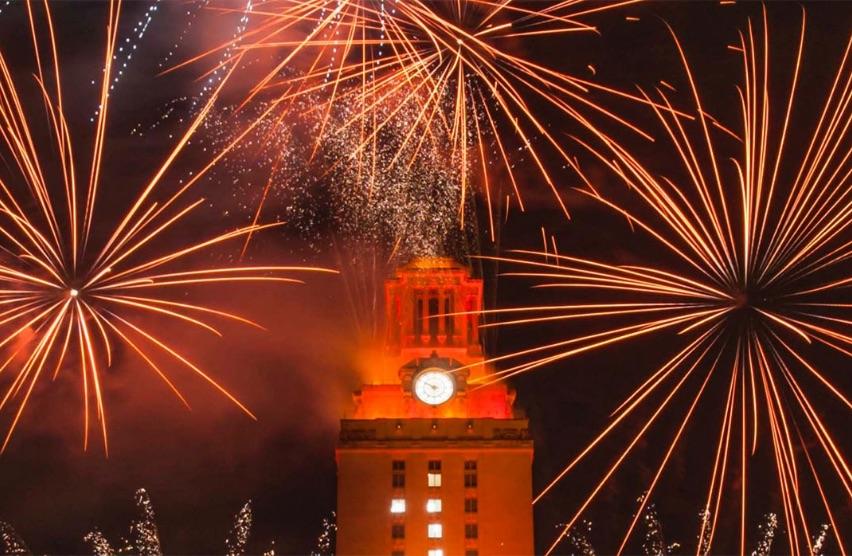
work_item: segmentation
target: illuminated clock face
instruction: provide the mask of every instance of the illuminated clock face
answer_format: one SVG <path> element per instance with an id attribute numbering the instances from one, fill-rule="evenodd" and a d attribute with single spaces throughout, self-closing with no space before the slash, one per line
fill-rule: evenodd
<path id="1" fill-rule="evenodd" d="M 452 376 L 445 370 L 438 368 L 429 368 L 418 374 L 415 379 L 414 384 L 414 392 L 419 400 L 430 405 L 439 405 L 447 401 L 453 396 L 455 389 L 455 382 Z"/>

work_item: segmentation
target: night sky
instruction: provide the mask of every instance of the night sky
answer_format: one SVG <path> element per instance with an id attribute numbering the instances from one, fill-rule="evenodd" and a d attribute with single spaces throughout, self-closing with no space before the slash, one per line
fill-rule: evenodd
<path id="1" fill-rule="evenodd" d="M 206 385 L 185 374 L 175 373 L 193 408 L 187 412 L 131 354 L 119 350 L 105 383 L 112 444 L 108 459 L 97 444 L 82 452 L 78 381 L 70 377 L 41 387 L 0 464 L 0 520 L 10 522 L 36 553 L 80 553 L 87 549 L 81 537 L 96 526 L 117 540 L 134 517 L 133 491 L 144 486 L 152 497 L 165 550 L 172 553 L 220 553 L 234 513 L 250 498 L 256 519 L 251 550 L 263 551 L 274 541 L 277 553 L 307 553 L 336 502 L 334 452 L 339 415 L 358 383 L 355 361 L 359 339 L 342 277 L 316 275 L 300 286 L 272 286 L 202 291 L 201 298 L 254 317 L 267 331 L 226 324 L 224 338 L 211 340 L 163 322 L 161 332 L 184 346 L 259 416 L 252 422 Z M 528 55 L 552 66 L 626 90 L 654 87 L 663 78 L 680 90 L 686 83 L 666 22 L 676 31 L 686 50 L 712 115 L 735 126 L 739 117 L 735 86 L 741 78 L 739 59 L 727 50 L 749 17 L 760 19 L 760 3 L 721 6 L 716 2 L 651 2 L 598 17 L 601 35 L 546 39 L 529 46 Z M 673 333 L 566 360 L 513 380 L 519 396 L 516 405 L 528 414 L 535 443 L 534 490 L 539 491 L 606 423 L 610 412 L 670 351 Z M 105 167 L 104 207 L 123 206 L 132 187 L 150 175 L 168 146 L 170 135 L 181 129 L 180 112 L 199 88 L 197 66 L 159 77 L 160 64 L 185 29 L 184 4 L 166 0 L 138 48 L 140 53 L 115 89 Z M 513 248 L 540 248 L 541 226 L 558 238 L 560 251 L 626 263 L 656 257 L 656 246 L 613 215 L 568 189 L 581 183 L 566 171 L 560 178 L 573 219 L 565 220 L 537 175 L 530 171 L 525 187 L 527 213 L 514 212 L 499 228 L 496 244 L 481 233 L 467 255 L 504 253 Z M 674 459 L 655 499 L 667 539 L 692 545 L 697 517 L 718 422 L 707 413 L 686 431 L 686 447 Z M 94 80 L 100 71 L 104 8 L 99 2 L 59 2 L 54 10 L 71 106 L 82 129 L 97 107 Z M 795 130 L 809 129 L 852 30 L 852 9 L 847 2 L 806 4 L 808 27 Z M 602 553 L 614 549 L 609 531 L 622 531 L 674 428 L 679 424 L 675 408 L 611 481 L 586 516 L 594 523 L 592 539 Z M 260 235 L 250 251 L 251 263 L 338 265 L 335 230 L 320 223 L 309 234 L 288 225 Z M 611 450 L 585 463 L 535 508 L 537 551 L 549 546 L 558 525 L 571 516 L 613 454 Z M 194 226 L 183 228 L 189 236 L 220 222 L 243 223 L 251 216 L 237 196 L 249 188 L 214 176 L 202 194 L 208 199 Z M 783 93 L 799 30 L 802 5 L 781 2 L 767 7 L 779 95 Z M 486 303 L 498 307 L 553 302 L 555 294 L 532 289 L 529 280 L 498 276 L 504 268 L 474 258 L 472 265 L 486 281 Z M 486 340 L 489 353 L 503 354 L 582 331 L 576 324 L 493 329 Z M 32 72 L 25 12 L 12 4 L 0 13 L 0 46 L 15 72 Z M 218 42 L 234 27 L 231 14 L 202 14 L 171 63 Z M 755 530 L 763 513 L 782 510 L 774 477 L 766 476 L 765 496 L 755 496 L 751 526 Z M 821 405 L 842 446 L 849 449 L 848 415 L 837 402 Z M 665 156 L 653 157 L 655 145 L 627 136 L 628 144 L 652 158 L 661 174 L 680 171 Z M 737 513 L 734 508 L 720 523 L 719 550 L 734 550 Z M 613 100 L 611 105 L 638 123 L 650 123 L 647 109 Z M 149 6 L 149 2 L 126 2 L 123 23 L 129 29 Z M 589 173 L 604 192 L 621 186 L 592 166 Z M 849 367 L 848 359 L 815 354 L 816 361 L 830 368 Z M 568 137 L 577 127 L 554 116 L 551 130 Z M 233 244 L 210 255 L 215 260 L 232 261 L 240 246 Z M 838 511 L 847 527 L 852 525 L 849 499 Z M 852 380 L 836 373 L 838 387 L 849 392 Z M 129 134 L 138 124 L 149 130 L 143 137 Z M 150 130 L 167 111 L 171 116 Z M 244 179 L 258 183 L 250 170 Z"/>

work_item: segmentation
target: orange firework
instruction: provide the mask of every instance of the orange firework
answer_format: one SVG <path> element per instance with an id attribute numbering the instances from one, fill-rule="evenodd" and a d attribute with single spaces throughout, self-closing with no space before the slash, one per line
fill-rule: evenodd
<path id="1" fill-rule="evenodd" d="M 391 120 L 404 118 L 407 131 L 396 158 L 413 165 L 423 141 L 436 141 L 451 152 L 461 176 L 460 220 L 464 217 L 464 203 L 472 174 L 478 176 L 489 214 L 493 239 L 496 203 L 503 198 L 496 190 L 494 168 L 501 168 L 512 188 L 508 192 L 520 209 L 525 208 L 515 168 L 526 159 L 549 186 L 562 210 L 568 214 L 549 163 L 573 166 L 574 159 L 548 126 L 553 115 L 566 116 L 587 124 L 586 111 L 617 121 L 643 135 L 635 126 L 596 103 L 588 93 L 594 90 L 641 100 L 536 62 L 523 52 L 537 38 L 598 32 L 590 21 L 598 14 L 636 2 L 632 0 L 611 2 L 514 0 L 393 1 L 389 0 L 269 0 L 252 7 L 249 29 L 235 40 L 191 59 L 186 64 L 232 47 L 235 57 L 253 56 L 272 64 L 257 80 L 248 98 L 264 92 L 281 100 L 309 97 L 317 100 L 312 110 L 323 119 L 315 149 L 329 135 L 354 125 L 359 131 L 359 141 L 351 149 L 353 158 L 365 158 Z M 342 125 L 332 125 L 329 120 L 336 109 L 347 112 Z"/>
<path id="2" fill-rule="evenodd" d="M 245 318 L 212 307 L 175 301 L 166 292 L 199 284 L 259 281 L 298 282 L 285 276 L 292 271 L 321 269 L 275 266 L 259 267 L 237 266 L 179 269 L 174 264 L 196 253 L 264 227 L 257 225 L 236 229 L 175 248 L 159 246 L 165 233 L 176 229 L 203 200 L 185 201 L 183 196 L 230 150 L 230 145 L 218 152 L 176 190 L 161 193 L 163 179 L 215 103 L 224 79 L 148 181 L 141 183 L 131 203 L 114 221 L 103 221 L 107 213 L 115 214 L 115 207 L 98 210 L 102 163 L 106 145 L 109 90 L 121 8 L 120 0 L 109 2 L 105 30 L 104 71 L 98 93 L 98 109 L 90 164 L 81 164 L 74 130 L 69 126 L 68 105 L 64 103 L 60 54 L 49 4 L 26 3 L 35 61 L 34 76 L 41 104 L 29 110 L 19 80 L 15 78 L 0 51 L 0 134 L 9 176 L 0 178 L 0 244 L 6 255 L 0 263 L 2 346 L 8 352 L 0 364 L 0 374 L 10 378 L 6 392 L 0 392 L 0 409 L 14 408 L 1 450 L 5 450 L 38 382 L 74 368 L 81 375 L 85 447 L 88 443 L 90 408 L 92 404 L 107 450 L 107 430 L 103 396 L 104 369 L 110 365 L 112 352 L 119 343 L 136 353 L 168 386 L 184 404 L 188 403 L 156 361 L 155 351 L 167 355 L 215 387 L 251 417 L 251 412 L 210 376 L 153 331 L 133 321 L 145 313 L 190 324 L 218 334 L 208 319 L 223 318 L 253 324 Z M 51 135 L 43 146 L 31 115 L 44 115 Z"/>
<path id="3" fill-rule="evenodd" d="M 613 412 L 611 423 L 535 498 L 538 502 L 581 461 L 642 412 L 647 414 L 550 548 L 551 553 L 635 449 L 665 411 L 682 402 L 685 412 L 675 418 L 676 430 L 619 545 L 622 553 L 696 412 L 720 406 L 718 426 L 709 454 L 713 463 L 708 478 L 695 554 L 710 552 L 723 503 L 739 506 L 739 552 L 746 553 L 748 495 L 756 451 L 763 446 L 769 456 L 783 509 L 784 528 L 791 554 L 812 553 L 818 518 L 828 520 L 839 551 L 845 553 L 842 514 L 852 496 L 852 477 L 847 460 L 814 395 L 849 411 L 852 404 L 837 382 L 852 357 L 849 304 L 852 206 L 852 68 L 849 39 L 815 126 L 802 139 L 804 146 L 795 156 L 790 145 L 801 128 L 791 125 L 804 43 L 804 14 L 789 90 L 779 109 L 770 104 L 769 38 L 765 12 L 762 34 L 749 27 L 731 49 L 742 61 L 744 80 L 738 89 L 742 118 L 737 132 L 708 118 L 694 74 L 676 37 L 694 108 L 694 121 L 651 106 L 673 150 L 657 156 L 680 161 L 682 179 L 660 176 L 623 147 L 600 133 L 597 144 L 581 142 L 595 158 L 627 186 L 625 201 L 602 194 L 589 185 L 586 194 L 625 217 L 633 228 L 647 234 L 663 251 L 649 265 L 618 265 L 602 260 L 559 255 L 548 249 L 497 259 L 523 266 L 516 274 L 542 281 L 541 286 L 608 298 L 602 302 L 502 309 L 493 312 L 509 317 L 498 326 L 577 320 L 601 324 L 600 330 L 497 358 L 519 363 L 500 372 L 501 379 L 592 350 L 667 332 L 679 344 L 674 355 L 647 377 Z M 723 144 L 740 151 L 730 162 L 721 155 Z M 818 351 L 822 360 L 840 360 L 835 369 L 814 362 Z M 670 107 L 669 92 L 657 90 L 659 104 Z M 659 261 L 668 256 L 682 264 L 669 267 Z M 707 394 L 715 388 L 725 402 Z"/>

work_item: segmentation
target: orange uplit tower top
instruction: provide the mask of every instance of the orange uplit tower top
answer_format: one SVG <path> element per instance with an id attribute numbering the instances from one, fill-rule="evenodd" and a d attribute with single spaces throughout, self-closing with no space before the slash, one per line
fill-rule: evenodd
<path id="1" fill-rule="evenodd" d="M 419 258 L 400 268 L 385 284 L 385 308 L 386 338 L 384 353 L 373 364 L 357 397 L 354 419 L 436 417 L 474 418 L 479 417 L 512 418 L 514 394 L 503 382 L 472 388 L 471 384 L 487 381 L 489 370 L 485 364 L 479 329 L 483 295 L 482 280 L 471 277 L 469 269 L 449 258 Z M 422 403 L 412 388 L 412 382 L 419 372 L 431 367 L 448 371 L 453 381 L 453 396 L 444 403 L 436 404 Z"/>
<path id="2" fill-rule="evenodd" d="M 531 464 L 532 448 L 527 421 L 513 409 L 514 393 L 504 382 L 491 382 L 492 370 L 483 353 L 479 327 L 483 296 L 482 280 L 472 277 L 469 269 L 449 258 L 419 258 L 398 269 L 385 285 L 386 342 L 382 354 L 372 359 L 360 390 L 354 394 L 354 408 L 343 418 L 337 452 L 338 472 L 338 555 L 370 554 L 438 556 L 492 554 L 532 554 Z"/>

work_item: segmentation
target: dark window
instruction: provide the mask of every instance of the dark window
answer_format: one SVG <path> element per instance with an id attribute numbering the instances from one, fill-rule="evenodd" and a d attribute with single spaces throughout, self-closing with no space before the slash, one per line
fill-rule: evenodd
<path id="1" fill-rule="evenodd" d="M 478 539 L 478 524 L 465 524 L 465 539 Z"/>
<path id="2" fill-rule="evenodd" d="M 448 344 L 453 344 L 452 339 L 455 333 L 454 328 L 454 318 L 451 314 L 453 311 L 452 299 L 451 294 L 448 294 L 448 297 L 445 298 L 444 306 L 445 322 L 445 332 L 447 336 L 448 340 Z"/>
<path id="3" fill-rule="evenodd" d="M 405 488 L 405 462 L 401 460 L 394 460 L 392 463 L 392 488 Z"/>
<path id="4" fill-rule="evenodd" d="M 401 332 L 402 324 L 401 320 L 400 301 L 398 297 L 395 297 L 393 302 L 392 319 L 391 340 L 393 345 L 398 345 L 401 339 Z"/>
<path id="5" fill-rule="evenodd" d="M 469 549 L 465 551 L 465 556 L 478 556 L 478 551 L 474 549 Z"/>
<path id="6" fill-rule="evenodd" d="M 478 498 L 466 498 L 464 503 L 465 513 L 478 513 Z"/>
<path id="7" fill-rule="evenodd" d="M 429 318 L 428 327 L 431 345 L 437 344 L 438 336 L 439 320 L 437 316 L 440 312 L 439 305 L 439 300 L 435 297 L 430 297 L 428 301 L 428 314 Z"/>
<path id="8" fill-rule="evenodd" d="M 405 539 L 405 529 L 403 524 L 393 524 L 391 534 L 393 539 Z"/>
<path id="9" fill-rule="evenodd" d="M 415 299 L 414 324 L 414 330 L 415 342 L 420 343 L 423 330 L 423 317 L 424 319 L 423 310 L 423 299 Z"/>
<path id="10" fill-rule="evenodd" d="M 398 550 L 394 550 L 393 552 L 392 550 L 391 556 L 404 556 L 404 551 Z M 473 556 L 475 556 L 474 554 Z"/>
<path id="11" fill-rule="evenodd" d="M 477 461 L 469 460 L 464 462 L 464 486 L 467 488 L 472 488 L 477 487 Z"/>
<path id="12" fill-rule="evenodd" d="M 430 460 L 428 463 L 428 468 L 429 472 L 440 472 L 441 470 L 441 461 L 439 460 Z"/>

